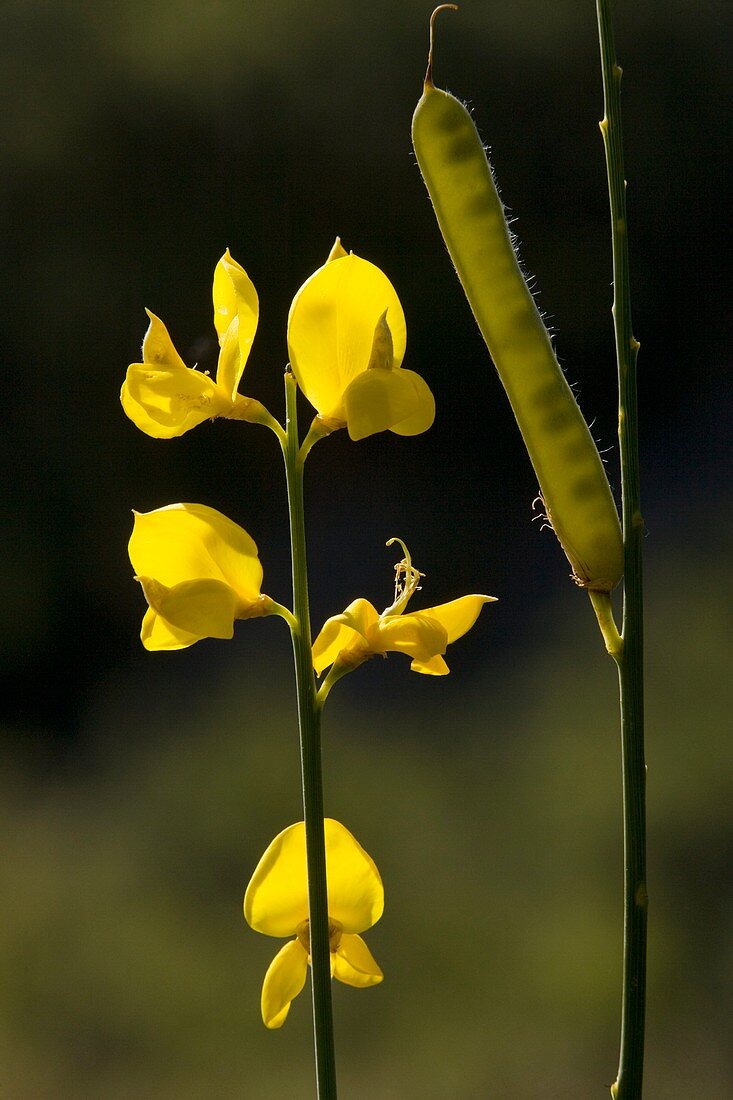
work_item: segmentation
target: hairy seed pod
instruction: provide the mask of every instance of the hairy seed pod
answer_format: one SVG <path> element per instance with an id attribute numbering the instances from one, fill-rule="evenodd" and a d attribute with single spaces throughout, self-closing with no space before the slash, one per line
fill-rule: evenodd
<path id="1" fill-rule="evenodd" d="M 431 45 L 424 91 L 415 111 L 412 126 L 413 147 L 446 245 L 508 397 L 536 473 L 546 514 L 572 566 L 577 584 L 595 591 L 611 591 L 623 573 L 623 548 L 618 514 L 598 450 L 556 358 L 551 340 L 519 265 L 486 152 L 467 109 L 455 97 L 435 87 L 432 80 L 432 23 L 444 4 L 431 17 Z"/>

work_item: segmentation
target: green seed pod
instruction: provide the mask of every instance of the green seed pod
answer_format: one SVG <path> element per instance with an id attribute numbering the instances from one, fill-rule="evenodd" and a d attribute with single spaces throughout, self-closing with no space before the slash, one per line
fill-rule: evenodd
<path id="1" fill-rule="evenodd" d="M 432 43 L 434 18 L 441 9 L 456 5 L 441 5 L 431 16 L 431 43 L 423 94 L 415 111 L 412 126 L 413 147 L 446 245 L 508 397 L 536 473 L 546 514 L 572 566 L 575 582 L 593 591 L 611 591 L 623 573 L 623 547 L 618 514 L 598 450 L 556 358 L 551 341 L 519 265 L 486 152 L 467 109 L 455 97 L 435 87 L 432 81 Z"/>

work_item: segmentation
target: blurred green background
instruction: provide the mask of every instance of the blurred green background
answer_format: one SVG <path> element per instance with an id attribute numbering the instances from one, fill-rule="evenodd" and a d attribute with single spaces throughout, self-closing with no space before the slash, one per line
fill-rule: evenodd
<path id="1" fill-rule="evenodd" d="M 410 147 L 409 125 L 424 73 L 429 3 L 199 0 L 6 0 L 0 15 L 2 302 L 6 391 L 2 446 L 2 865 L 0 1091 L 11 1099 L 311 1097 L 313 1078 L 308 997 L 298 999 L 283 1032 L 267 1034 L 259 1020 L 259 984 L 277 945 L 245 928 L 240 897 L 257 859 L 275 833 L 301 816 L 289 643 L 281 622 L 240 623 L 233 643 L 205 642 L 179 654 L 145 654 L 137 638 L 143 606 L 126 554 L 131 512 L 186 499 L 217 507 L 245 526 L 259 543 L 268 594 L 287 601 L 289 568 L 283 479 L 274 440 L 263 430 L 222 421 L 168 443 L 141 436 L 120 412 L 118 389 L 145 331 L 144 305 L 163 317 L 187 363 L 216 363 L 209 291 L 214 264 L 227 244 L 259 288 L 262 320 L 242 388 L 281 414 L 287 308 L 297 287 L 325 257 L 335 236 L 388 272 L 406 308 L 409 365 L 428 379 L 439 404 L 435 427 L 422 438 L 327 439 L 308 459 L 307 498 L 314 625 L 358 595 L 388 603 L 394 557 L 382 543 L 399 534 L 424 572 L 427 604 L 480 590 L 500 597 L 452 653 L 448 679 L 413 677 L 400 657 L 368 664 L 334 691 L 325 718 L 327 811 L 347 825 L 375 859 L 386 881 L 386 916 L 366 937 L 387 978 L 372 991 L 334 988 L 340 1084 L 344 1099 L 602 1097 L 616 1072 L 622 877 L 615 680 L 588 607 L 551 535 L 531 523 L 535 482 L 498 381 L 447 260 Z M 722 2 L 617 3 L 617 46 L 623 68 L 635 322 L 640 364 L 648 593 L 648 731 L 651 928 L 647 1098 L 723 1100 L 733 1092 L 728 1049 L 733 951 L 729 854 L 731 831 L 730 395 L 725 314 L 730 11 Z M 435 79 L 472 103 L 559 351 L 617 485 L 609 248 L 595 19 L 590 1 L 466 3 L 440 26 Z"/>

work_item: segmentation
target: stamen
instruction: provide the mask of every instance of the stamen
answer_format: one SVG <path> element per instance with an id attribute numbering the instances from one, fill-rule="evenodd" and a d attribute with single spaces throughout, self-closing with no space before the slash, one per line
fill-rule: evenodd
<path id="1" fill-rule="evenodd" d="M 393 604 L 382 612 L 382 616 L 397 615 L 403 612 L 415 591 L 420 589 L 420 581 L 425 575 L 413 566 L 411 556 L 404 542 L 398 538 L 392 538 L 385 543 L 388 547 L 396 543 L 400 545 L 405 556 L 402 560 L 395 565 L 395 592 Z"/>

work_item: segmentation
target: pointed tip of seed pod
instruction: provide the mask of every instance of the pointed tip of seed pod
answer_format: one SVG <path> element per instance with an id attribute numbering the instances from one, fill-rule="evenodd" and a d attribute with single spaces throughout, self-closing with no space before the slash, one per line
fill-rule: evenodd
<path id="1" fill-rule="evenodd" d="M 457 3 L 446 3 L 440 5 L 434 9 L 430 17 L 429 32 L 429 50 L 427 66 L 424 82 L 424 88 L 426 92 L 434 87 L 432 76 L 433 51 L 434 43 L 434 26 L 437 15 L 442 11 L 447 10 L 459 11 Z"/>

